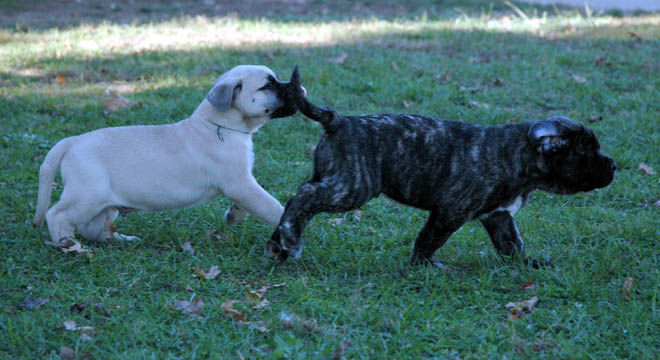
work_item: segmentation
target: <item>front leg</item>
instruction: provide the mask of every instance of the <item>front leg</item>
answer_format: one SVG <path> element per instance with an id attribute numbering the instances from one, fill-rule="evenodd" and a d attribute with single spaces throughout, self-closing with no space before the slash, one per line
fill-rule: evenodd
<path id="1" fill-rule="evenodd" d="M 224 194 L 234 203 L 226 215 L 243 215 L 248 212 L 267 224 L 274 227 L 277 225 L 283 212 L 283 208 L 277 199 L 273 197 L 261 187 L 251 175 L 240 180 L 236 181 L 234 186 L 224 190 Z M 229 217 L 226 217 L 226 221 L 231 224 Z M 236 213 L 233 213 L 235 209 L 236 207 Z"/>
<path id="2" fill-rule="evenodd" d="M 281 218 L 280 222 L 267 244 L 265 253 L 268 257 L 281 260 L 285 260 L 290 256 L 297 258 L 301 257 L 302 243 L 301 239 L 304 229 L 310 220 L 317 214 L 321 212 L 342 212 L 357 209 L 374 195 L 355 190 L 355 187 L 345 186 L 342 182 L 328 181 L 315 182 L 309 181 L 300 186 L 296 195 L 287 201 L 284 213 Z"/>
<path id="3" fill-rule="evenodd" d="M 441 216 L 435 211 L 431 211 L 428 219 L 418 236 L 414 244 L 413 250 L 409 262 L 412 265 L 428 265 L 443 269 L 443 264 L 436 260 L 431 259 L 436 250 L 443 246 L 453 232 L 457 230 L 462 225 L 462 221 L 449 221 Z"/>
<path id="4" fill-rule="evenodd" d="M 533 259 L 526 258 L 524 252 L 525 249 L 524 244 L 516 225 L 512 214 L 506 211 L 496 211 L 479 218 L 480 221 L 487 231 L 493 244 L 500 255 L 505 258 L 512 258 L 519 257 L 523 259 L 524 263 L 537 269 L 546 266 L 553 266 L 551 262 L 540 261 Z"/>

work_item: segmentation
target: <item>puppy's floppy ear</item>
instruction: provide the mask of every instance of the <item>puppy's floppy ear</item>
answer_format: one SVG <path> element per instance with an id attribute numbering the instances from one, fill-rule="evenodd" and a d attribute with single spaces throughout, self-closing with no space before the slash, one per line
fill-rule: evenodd
<path id="1" fill-rule="evenodd" d="M 530 142 L 539 153 L 545 154 L 554 153 L 569 146 L 570 134 L 581 131 L 584 126 L 568 118 L 560 116 L 555 116 L 543 121 L 536 122 L 531 125 L 528 131 L 528 138 Z"/>
<path id="2" fill-rule="evenodd" d="M 218 111 L 225 112 L 229 110 L 234 98 L 242 90 L 242 84 L 239 78 L 233 77 L 225 77 L 223 76 L 218 79 L 209 93 L 207 99 Z"/>

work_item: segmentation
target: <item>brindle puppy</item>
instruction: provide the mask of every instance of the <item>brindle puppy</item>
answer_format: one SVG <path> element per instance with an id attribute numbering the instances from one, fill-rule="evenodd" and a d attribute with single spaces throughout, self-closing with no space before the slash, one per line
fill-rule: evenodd
<path id="1" fill-rule="evenodd" d="M 485 127 L 457 121 L 440 120 L 418 115 L 396 114 L 347 116 L 309 102 L 301 90 L 292 90 L 294 102 L 304 115 L 322 124 L 325 130 L 314 153 L 314 169 L 309 180 L 300 185 L 297 194 L 286 203 L 285 211 L 267 246 L 266 255 L 284 260 L 289 256 L 300 257 L 302 248 L 301 235 L 309 220 L 318 212 L 342 212 L 355 209 L 382 193 L 401 203 L 430 211 L 429 218 L 416 239 L 410 260 L 411 264 L 428 264 L 443 267 L 431 257 L 447 240 L 451 234 L 468 221 L 478 219 L 487 230 L 496 249 L 503 257 L 524 256 L 524 245 L 513 218 L 516 211 L 526 204 L 530 193 L 536 189 L 558 194 L 572 194 L 604 187 L 611 183 L 615 175 L 616 165 L 614 160 L 600 152 L 600 146 L 593 131 L 565 117 L 556 116 L 543 121 Z M 300 76 L 296 67 L 292 76 L 290 89 L 300 89 Z M 548 263 L 525 259 L 525 263 L 537 268 Z"/>

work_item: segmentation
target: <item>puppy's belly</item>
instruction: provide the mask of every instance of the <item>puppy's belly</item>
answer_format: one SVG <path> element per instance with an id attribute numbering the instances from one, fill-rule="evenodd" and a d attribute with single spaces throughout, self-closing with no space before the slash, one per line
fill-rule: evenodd
<path id="1" fill-rule="evenodd" d="M 165 189 L 157 185 L 148 191 L 140 191 L 140 189 L 132 189 L 125 191 L 119 191 L 113 194 L 115 201 L 112 201 L 118 205 L 132 208 L 143 211 L 155 211 L 168 210 L 189 207 L 202 203 L 216 196 L 222 192 L 216 189 L 195 189 L 189 188 Z"/>

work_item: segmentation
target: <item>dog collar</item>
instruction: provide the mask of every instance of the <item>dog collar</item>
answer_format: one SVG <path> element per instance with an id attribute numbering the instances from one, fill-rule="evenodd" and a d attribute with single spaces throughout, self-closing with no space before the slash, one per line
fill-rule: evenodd
<path id="1" fill-rule="evenodd" d="M 217 127 L 217 134 L 219 141 L 224 142 L 224 139 L 222 135 L 221 129 L 225 129 L 249 135 L 250 133 L 251 132 L 246 132 L 244 131 L 231 128 L 215 123 L 209 120 L 209 122 Z"/>

